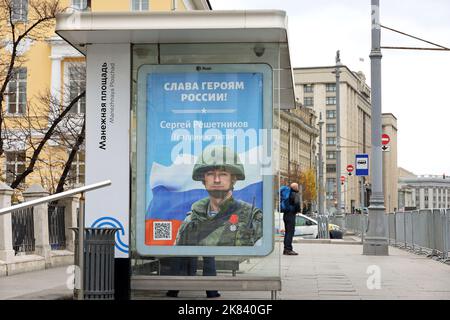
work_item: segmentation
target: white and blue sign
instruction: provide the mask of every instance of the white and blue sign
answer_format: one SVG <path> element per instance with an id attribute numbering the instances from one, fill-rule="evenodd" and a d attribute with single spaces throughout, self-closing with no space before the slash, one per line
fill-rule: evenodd
<path id="1" fill-rule="evenodd" d="M 142 66 L 138 75 L 137 185 L 136 246 L 140 255 L 266 255 L 273 250 L 272 191 L 273 176 L 262 174 L 263 157 L 272 148 L 265 135 L 272 127 L 272 69 L 266 64 L 244 65 L 172 65 Z M 221 211 L 214 214 L 223 215 L 223 224 L 216 229 L 206 230 L 199 226 L 196 235 L 201 240 L 187 244 L 180 241 L 181 233 L 189 227 L 190 215 L 201 215 L 201 204 L 214 198 L 213 194 L 218 185 L 209 187 L 205 180 L 194 178 L 194 168 L 212 146 L 220 146 L 232 151 L 243 165 L 246 178 L 234 180 L 231 190 L 232 198 L 263 213 L 261 226 L 263 230 L 251 245 L 241 242 L 238 235 L 232 242 L 221 242 L 226 233 L 233 232 L 240 236 L 239 222 L 243 217 L 238 209 L 225 214 Z M 212 220 L 205 216 L 205 225 L 212 225 Z M 225 225 L 224 232 L 218 230 Z"/>
<path id="2" fill-rule="evenodd" d="M 355 175 L 358 176 L 369 176 L 369 155 L 367 154 L 356 154 L 355 159 L 355 166 L 356 170 Z"/>

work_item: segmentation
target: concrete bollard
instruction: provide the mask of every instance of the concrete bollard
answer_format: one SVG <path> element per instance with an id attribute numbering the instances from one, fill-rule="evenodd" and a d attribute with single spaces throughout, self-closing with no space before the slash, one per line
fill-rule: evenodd
<path id="1" fill-rule="evenodd" d="M 77 226 L 77 211 L 79 207 L 79 203 L 80 195 L 76 195 L 70 196 L 59 201 L 64 205 L 65 209 L 64 213 L 65 219 L 65 227 L 66 249 L 73 252 L 74 252 L 75 248 L 75 235 L 70 228 Z"/>
<path id="2" fill-rule="evenodd" d="M 48 203 L 44 203 L 34 207 L 34 219 L 35 253 L 38 255 L 43 256 L 45 260 L 46 266 L 51 266 L 51 258 L 50 254 L 51 250 L 49 242 L 48 214 Z M 26 190 L 23 194 L 25 201 L 35 200 L 49 195 L 49 193 L 45 190 L 39 184 L 34 184 Z"/>

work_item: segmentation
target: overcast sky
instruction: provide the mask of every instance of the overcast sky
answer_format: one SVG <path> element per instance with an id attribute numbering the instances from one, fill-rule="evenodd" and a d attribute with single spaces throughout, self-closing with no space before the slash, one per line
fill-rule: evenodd
<path id="1" fill-rule="evenodd" d="M 382 61 L 382 111 L 394 114 L 398 120 L 398 165 L 417 174 L 450 174 L 450 51 L 384 50 Z M 293 67 L 305 67 L 334 65 L 336 51 L 341 50 L 341 62 L 354 71 L 363 71 L 370 86 L 370 61 L 369 57 L 371 45 L 370 34 L 371 29 L 370 0 L 241 0 L 210 0 L 213 10 L 270 9 L 286 10 L 288 17 L 290 50 Z M 384 25 L 413 35 L 450 48 L 450 0 L 380 0 L 380 22 Z M 403 46 L 430 47 L 428 44 L 382 29 L 381 45 L 386 46 Z"/>

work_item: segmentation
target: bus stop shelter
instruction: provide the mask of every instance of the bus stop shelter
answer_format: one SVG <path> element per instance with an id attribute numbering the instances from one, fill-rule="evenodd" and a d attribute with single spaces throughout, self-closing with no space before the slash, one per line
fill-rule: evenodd
<path id="1" fill-rule="evenodd" d="M 240 68 L 251 71 L 253 67 L 266 66 L 270 74 L 270 93 L 264 95 L 265 101 L 270 98 L 270 110 L 264 109 L 265 128 L 278 129 L 280 110 L 294 108 L 296 104 L 293 76 L 289 49 L 286 12 L 274 10 L 249 11 L 125 12 L 82 12 L 64 13 L 57 16 L 56 33 L 86 57 L 86 185 L 107 179 L 113 181 L 110 188 L 93 192 L 86 196 L 86 227 L 107 227 L 119 228 L 116 238 L 115 257 L 123 267 L 116 268 L 116 273 L 130 274 L 131 260 L 149 256 L 164 255 L 164 249 L 153 251 L 153 246 L 143 243 L 144 226 L 143 217 L 147 205 L 143 202 L 148 184 L 142 177 L 139 134 L 141 120 L 139 103 L 147 101 L 142 96 L 139 75 L 144 68 L 172 68 L 179 67 L 208 72 L 212 68 L 218 70 L 236 70 Z M 271 238 L 269 244 L 273 246 L 273 211 L 276 207 L 274 200 L 273 184 L 278 175 L 274 170 L 271 179 L 264 180 L 263 197 L 271 201 L 264 200 L 264 213 L 271 217 L 265 225 L 265 239 Z M 233 251 L 212 248 L 203 252 L 211 255 L 234 255 Z M 251 255 L 251 248 L 244 248 L 237 255 Z M 167 255 L 177 255 L 177 251 L 170 251 Z M 279 141 L 274 141 L 274 151 Z M 141 278 L 140 284 L 148 283 Z M 261 251 L 263 255 L 272 250 Z"/>

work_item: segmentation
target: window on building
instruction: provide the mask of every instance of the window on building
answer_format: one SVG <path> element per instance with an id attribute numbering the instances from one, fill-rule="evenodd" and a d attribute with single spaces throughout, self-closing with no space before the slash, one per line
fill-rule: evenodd
<path id="1" fill-rule="evenodd" d="M 16 178 L 19 175 L 25 171 L 26 158 L 26 154 L 25 151 L 8 151 L 10 152 L 5 152 L 6 158 L 6 180 L 7 184 L 11 184 Z"/>
<path id="2" fill-rule="evenodd" d="M 315 104 L 314 103 L 313 97 L 305 97 L 304 100 L 304 106 L 311 107 Z"/>
<path id="3" fill-rule="evenodd" d="M 326 92 L 336 92 L 336 84 L 334 83 L 330 83 L 326 84 Z"/>
<path id="4" fill-rule="evenodd" d="M 334 192 L 335 188 L 336 179 L 334 178 L 327 178 L 326 183 L 326 187 L 327 193 L 331 193 L 332 194 Z"/>
<path id="5" fill-rule="evenodd" d="M 131 0 L 132 6 L 132 11 L 148 11 L 149 9 L 149 0 Z"/>
<path id="6" fill-rule="evenodd" d="M 326 139 L 326 143 L 328 146 L 332 145 L 336 145 L 336 137 L 327 137 Z"/>
<path id="7" fill-rule="evenodd" d="M 72 0 L 72 8 L 79 10 L 86 10 L 87 8 L 87 0 Z"/>
<path id="8" fill-rule="evenodd" d="M 334 164 L 327 164 L 326 168 L 326 172 L 329 173 L 335 173 L 336 171 L 336 165 Z"/>
<path id="9" fill-rule="evenodd" d="M 326 105 L 336 105 L 336 97 L 326 97 Z"/>
<path id="10" fill-rule="evenodd" d="M 69 64 L 68 67 L 69 103 L 84 91 L 86 86 L 85 71 L 85 64 Z M 85 113 L 85 96 L 78 100 L 76 104 L 70 109 L 69 113 Z"/>
<path id="11" fill-rule="evenodd" d="M 335 119 L 336 117 L 336 110 L 327 110 L 326 113 L 326 118 L 329 119 Z"/>
<path id="12" fill-rule="evenodd" d="M 326 132 L 336 132 L 336 124 L 327 124 L 326 127 Z"/>
<path id="13" fill-rule="evenodd" d="M 71 166 L 68 177 L 69 182 L 71 185 L 80 184 L 85 184 L 85 152 L 84 150 L 80 150 L 76 155 L 71 165 Z"/>
<path id="14" fill-rule="evenodd" d="M 20 68 L 15 68 L 11 79 L 8 84 L 7 104 L 7 112 L 12 115 L 21 115 L 25 113 L 27 100 L 26 96 L 27 82 L 27 69 L 22 67 Z"/>
<path id="15" fill-rule="evenodd" d="M 304 88 L 304 93 L 313 93 L 314 85 L 312 84 L 306 84 L 302 87 Z"/>
<path id="16" fill-rule="evenodd" d="M 326 159 L 336 159 L 336 151 L 327 151 L 326 154 Z"/>
<path id="17" fill-rule="evenodd" d="M 15 22 L 26 22 L 28 17 L 28 0 L 13 0 L 12 3 L 12 21 Z"/>

